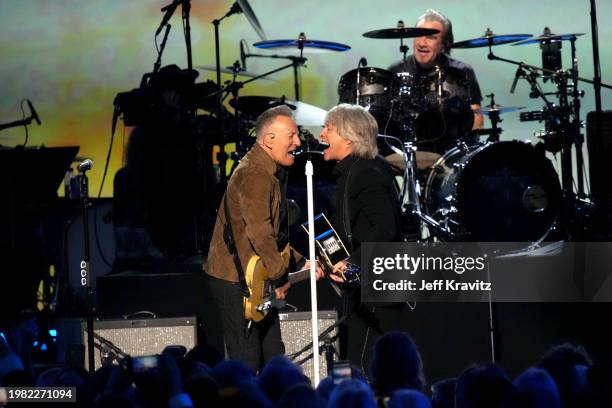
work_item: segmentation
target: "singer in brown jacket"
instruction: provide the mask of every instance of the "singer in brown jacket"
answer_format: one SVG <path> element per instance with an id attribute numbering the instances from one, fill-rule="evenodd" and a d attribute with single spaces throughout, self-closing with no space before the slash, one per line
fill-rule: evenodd
<path id="1" fill-rule="evenodd" d="M 224 239 L 224 227 L 227 222 L 225 199 L 230 213 L 231 226 L 237 251 L 244 271 L 251 256 L 259 255 L 267 271 L 277 297 L 283 299 L 290 285 L 287 279 L 287 272 L 280 254 L 279 237 L 281 194 L 277 173 L 281 166 L 291 166 L 294 162 L 293 153 L 301 144 L 291 109 L 285 105 L 269 109 L 260 115 L 256 123 L 256 143 L 243 158 L 230 179 L 219 209 L 210 246 L 207 264 L 204 269 L 210 277 L 211 293 L 220 313 L 228 357 L 244 361 L 255 371 L 259 370 L 265 362 L 275 355 L 284 353 L 277 313 L 270 313 L 260 322 L 254 324 L 251 332 L 246 336 L 243 300 L 238 273 L 231 253 Z M 304 267 L 309 268 L 308 261 Z"/>

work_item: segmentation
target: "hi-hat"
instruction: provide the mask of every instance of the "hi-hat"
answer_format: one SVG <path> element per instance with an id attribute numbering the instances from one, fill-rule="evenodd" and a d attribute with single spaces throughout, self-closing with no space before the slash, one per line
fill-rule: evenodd
<path id="1" fill-rule="evenodd" d="M 313 105 L 298 101 L 287 100 L 282 98 L 263 96 L 242 96 L 229 101 L 230 106 L 248 116 L 255 118 L 269 108 L 282 105 L 287 105 L 294 111 L 293 113 L 296 123 L 301 126 L 323 126 L 327 112 L 323 109 Z"/>
<path id="2" fill-rule="evenodd" d="M 439 30 L 435 29 L 426 28 L 410 27 L 399 27 L 393 28 L 374 30 L 362 34 L 364 37 L 378 39 L 392 39 L 409 38 L 425 36 L 436 34 L 440 32 Z"/>
<path id="3" fill-rule="evenodd" d="M 499 114 L 512 112 L 520 110 L 526 108 L 521 106 L 504 106 L 496 104 L 492 106 L 489 105 L 475 111 L 475 113 L 485 115 L 489 115 L 493 113 L 499 113 Z"/>
<path id="4" fill-rule="evenodd" d="M 247 19 L 253 28 L 257 33 L 262 40 L 267 40 L 267 37 L 265 33 L 254 12 L 250 6 L 247 0 L 236 0 L 245 15 Z"/>
<path id="5" fill-rule="evenodd" d="M 576 38 L 576 37 L 584 35 L 584 33 L 571 33 L 569 34 L 557 34 L 559 35 L 551 34 L 545 34 L 540 36 L 527 39 L 513 44 L 514 46 L 532 44 L 539 43 L 554 42 L 571 40 Z"/>
<path id="6" fill-rule="evenodd" d="M 471 39 L 453 43 L 450 48 L 459 48 L 464 49 L 484 47 L 506 44 L 520 41 L 531 38 L 533 34 L 516 34 L 496 35 L 495 36 L 491 30 L 487 29 L 484 36 Z"/>
<path id="7" fill-rule="evenodd" d="M 306 53 L 333 52 L 341 52 L 351 50 L 350 46 L 344 44 L 327 41 L 306 39 L 305 37 L 301 36 L 297 39 L 286 39 L 263 41 L 255 43 L 252 46 L 262 49 L 294 49 L 299 50 L 301 45 L 303 48 L 303 52 Z"/>
<path id="8" fill-rule="evenodd" d="M 240 69 L 235 72 L 234 71 L 233 67 L 221 67 L 220 72 L 222 73 L 239 76 L 253 78 L 259 76 L 260 74 L 255 73 Z M 216 66 L 212 65 L 199 65 L 195 67 L 195 68 L 207 71 L 216 72 Z M 267 77 L 263 77 L 262 80 L 274 81 L 275 80 Z"/>

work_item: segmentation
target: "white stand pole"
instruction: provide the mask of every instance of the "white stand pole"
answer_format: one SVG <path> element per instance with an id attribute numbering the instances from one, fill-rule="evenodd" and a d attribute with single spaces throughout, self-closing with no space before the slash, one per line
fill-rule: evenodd
<path id="1" fill-rule="evenodd" d="M 309 237 L 310 280 L 311 295 L 312 325 L 312 336 L 313 366 L 314 382 L 313 387 L 317 387 L 320 380 L 320 372 L 318 332 L 318 310 L 317 301 L 316 278 L 316 265 L 315 242 L 314 217 L 313 196 L 313 185 L 312 181 L 313 173 L 313 167 L 312 163 L 309 159 L 306 164 L 305 171 L 307 182 L 307 201 L 308 215 Z"/>

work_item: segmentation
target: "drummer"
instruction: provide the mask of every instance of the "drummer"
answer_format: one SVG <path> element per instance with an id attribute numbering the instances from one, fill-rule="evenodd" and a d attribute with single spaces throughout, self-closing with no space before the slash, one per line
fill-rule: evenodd
<path id="1" fill-rule="evenodd" d="M 419 76 L 430 76 L 438 65 L 445 73 L 461 73 L 463 86 L 468 88 L 465 93 L 469 101 L 469 105 L 472 111 L 480 109 L 482 97 L 476 76 L 472 67 L 464 63 L 450 57 L 451 47 L 453 42 L 452 23 L 448 18 L 438 11 L 429 9 L 418 19 L 416 26 L 420 28 L 438 29 L 439 33 L 428 36 L 415 37 L 413 41 L 413 54 L 407 57 L 405 62 L 401 61 L 392 65 L 389 69 L 392 73 L 406 72 Z M 483 116 L 474 112 L 472 129 L 483 128 Z M 443 89 L 451 94 L 457 91 L 458 87 L 448 86 Z M 450 146 L 445 146 L 445 150 Z"/>

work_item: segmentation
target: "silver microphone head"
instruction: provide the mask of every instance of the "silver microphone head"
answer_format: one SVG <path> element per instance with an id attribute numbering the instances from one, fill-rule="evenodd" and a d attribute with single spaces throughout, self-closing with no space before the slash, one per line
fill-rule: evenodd
<path id="1" fill-rule="evenodd" d="M 90 159 L 86 159 L 78 165 L 78 171 L 81 172 L 85 172 L 92 169 L 93 165 L 93 161 Z"/>

